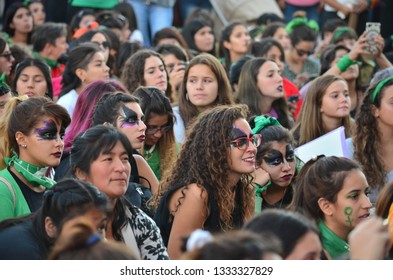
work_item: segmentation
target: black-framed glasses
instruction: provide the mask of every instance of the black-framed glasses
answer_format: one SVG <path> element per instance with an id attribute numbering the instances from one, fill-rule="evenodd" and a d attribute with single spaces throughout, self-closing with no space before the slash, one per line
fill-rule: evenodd
<path id="1" fill-rule="evenodd" d="M 309 56 L 314 53 L 312 52 L 314 51 L 310 51 L 300 50 L 296 48 L 295 49 L 297 53 L 297 55 L 301 57 L 305 55 Z"/>
<path id="2" fill-rule="evenodd" d="M 0 56 L 5 58 L 7 61 L 11 61 L 11 58 L 13 58 L 13 56 L 11 52 L 7 52 L 5 53 L 0 55 Z"/>
<path id="3" fill-rule="evenodd" d="M 147 125 L 147 127 L 145 133 L 151 135 L 157 133 L 159 130 L 162 133 L 166 132 L 172 129 L 173 126 L 171 125 L 159 126 L 161 127 L 155 126 L 151 126 Z"/>
<path id="4" fill-rule="evenodd" d="M 256 147 L 259 147 L 262 142 L 262 137 L 260 134 L 256 134 L 249 137 L 241 137 L 230 141 L 230 147 L 239 149 L 240 150 L 246 150 L 248 147 L 250 142 L 251 143 Z"/>

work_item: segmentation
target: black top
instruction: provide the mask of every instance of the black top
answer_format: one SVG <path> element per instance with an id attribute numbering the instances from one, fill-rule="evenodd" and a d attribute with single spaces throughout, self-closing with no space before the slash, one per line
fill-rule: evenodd
<path id="1" fill-rule="evenodd" d="M 20 223 L 12 226 L 11 226 L 0 231 L 0 260 L 46 260 L 48 256 L 49 248 L 46 244 L 44 240 L 40 238 L 34 227 L 33 219 L 30 217 Z"/>
<path id="2" fill-rule="evenodd" d="M 8 170 L 18 185 L 23 194 L 24 197 L 29 207 L 31 213 L 32 213 L 38 210 L 41 206 L 43 199 L 44 191 L 40 192 L 35 192 L 22 181 L 11 171 L 10 167 L 7 167 Z"/>
<path id="3" fill-rule="evenodd" d="M 174 192 L 183 187 L 183 185 L 179 185 L 169 189 L 163 196 L 157 209 L 155 213 L 154 219 L 157 225 L 160 229 L 164 244 L 167 246 L 173 222 L 173 217 L 169 211 L 169 201 Z M 209 214 L 204 224 L 203 229 L 213 233 L 222 231 L 220 219 L 220 212 L 213 190 L 211 186 L 204 186 L 204 188 L 208 194 L 208 202 Z M 235 208 L 232 215 L 233 219 L 234 228 L 238 228 L 242 227 L 244 223 L 244 219 L 243 214 L 241 210 L 242 200 L 241 193 L 240 191 L 241 187 L 237 185 L 236 190 L 236 198 Z"/>

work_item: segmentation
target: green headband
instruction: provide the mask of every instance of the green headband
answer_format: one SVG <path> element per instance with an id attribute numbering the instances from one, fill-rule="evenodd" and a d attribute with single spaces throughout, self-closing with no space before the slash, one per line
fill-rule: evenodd
<path id="1" fill-rule="evenodd" d="M 348 33 L 354 37 L 355 38 L 357 37 L 356 33 L 351 28 L 345 27 L 340 27 L 338 28 L 337 28 L 333 35 L 333 42 L 336 42 L 339 38 L 341 36 L 346 33 Z"/>
<path id="2" fill-rule="evenodd" d="M 393 80 L 393 77 L 389 77 L 387 78 L 386 78 L 382 80 L 378 83 L 371 96 L 371 102 L 374 103 L 377 95 L 378 95 L 383 87 L 389 82 Z"/>
<path id="3" fill-rule="evenodd" d="M 256 117 L 254 120 L 255 126 L 252 130 L 253 133 L 255 134 L 259 133 L 265 128 L 269 126 L 281 126 L 281 125 L 277 120 L 276 118 L 269 116 L 264 116 L 263 115 Z"/>
<path id="4" fill-rule="evenodd" d="M 286 26 L 286 28 L 285 28 L 288 34 L 292 32 L 293 28 L 297 27 L 298 26 L 306 25 L 312 29 L 317 32 L 319 31 L 319 27 L 318 23 L 314 20 L 308 20 L 305 18 L 295 18 L 289 22 Z"/>

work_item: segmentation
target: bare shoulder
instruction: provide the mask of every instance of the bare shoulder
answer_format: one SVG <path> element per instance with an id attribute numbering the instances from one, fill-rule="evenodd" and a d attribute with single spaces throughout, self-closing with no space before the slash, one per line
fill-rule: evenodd
<path id="1" fill-rule="evenodd" d="M 180 188 L 171 196 L 169 204 L 170 212 L 174 212 L 183 205 L 185 204 L 189 207 L 194 207 L 199 208 L 203 207 L 207 204 L 208 196 L 207 192 L 202 186 L 195 184 L 191 184 L 186 187 Z"/>

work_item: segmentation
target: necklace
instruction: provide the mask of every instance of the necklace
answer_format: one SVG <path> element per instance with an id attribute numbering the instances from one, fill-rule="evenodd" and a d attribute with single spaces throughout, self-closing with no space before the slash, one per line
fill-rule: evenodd
<path id="1" fill-rule="evenodd" d="M 149 160 L 152 156 L 156 146 L 155 143 L 149 150 L 145 150 L 144 155 L 146 160 Z"/>

